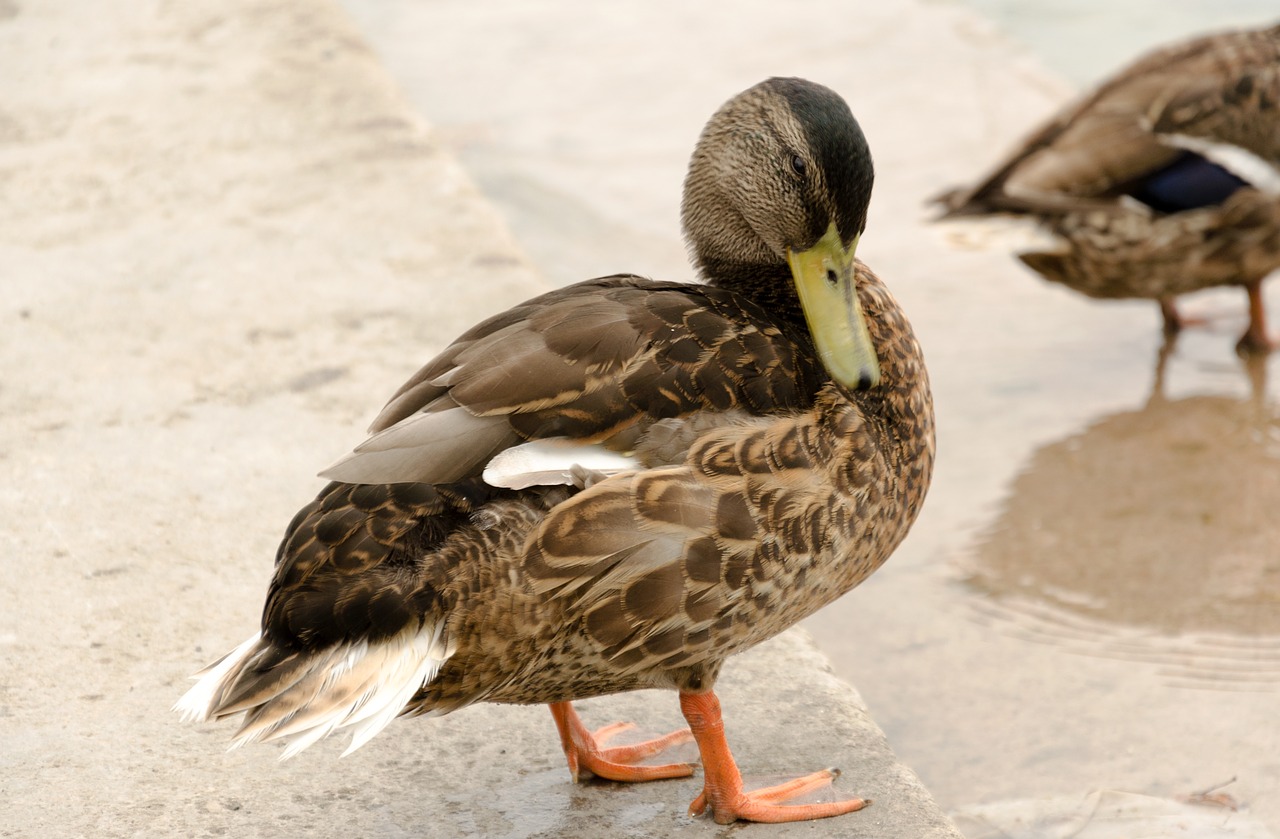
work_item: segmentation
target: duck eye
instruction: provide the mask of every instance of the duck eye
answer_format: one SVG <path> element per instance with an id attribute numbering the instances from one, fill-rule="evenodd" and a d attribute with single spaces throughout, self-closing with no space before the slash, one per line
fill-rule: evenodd
<path id="1" fill-rule="evenodd" d="M 792 154 L 790 161 L 791 169 L 798 175 L 803 177 L 806 174 L 807 168 L 805 161 L 797 154 Z"/>

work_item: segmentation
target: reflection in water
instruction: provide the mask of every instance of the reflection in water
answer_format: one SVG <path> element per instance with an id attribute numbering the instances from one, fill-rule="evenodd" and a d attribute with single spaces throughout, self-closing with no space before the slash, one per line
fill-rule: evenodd
<path id="1" fill-rule="evenodd" d="M 1280 411 L 1265 399 L 1265 362 L 1251 363 L 1252 399 L 1204 395 L 1170 400 L 1162 392 L 1166 346 L 1158 363 L 1154 395 L 1142 409 L 1112 414 L 1072 436 L 1039 449 L 1013 484 L 1003 512 L 975 548 L 965 578 L 988 597 L 980 610 L 1030 639 L 1063 645 L 1083 652 L 1153 661 L 1174 683 L 1228 689 L 1274 689 L 1280 686 L 1280 436 Z"/>
<path id="2" fill-rule="evenodd" d="M 955 823 L 969 839 L 1042 839 L 1046 837 L 1077 839 L 1113 839 L 1135 836 L 1176 836 L 1182 839 L 1271 839 L 1270 832 L 1246 813 L 1237 812 L 1235 806 L 1209 806 L 1113 790 L 1102 790 L 1078 797 L 1008 801 L 969 806 L 952 815 Z"/>

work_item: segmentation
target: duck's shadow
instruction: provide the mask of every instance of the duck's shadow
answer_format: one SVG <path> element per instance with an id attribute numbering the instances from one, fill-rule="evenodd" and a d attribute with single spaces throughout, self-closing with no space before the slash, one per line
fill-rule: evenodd
<path id="1" fill-rule="evenodd" d="M 1173 680 L 1216 687 L 1280 687 L 1280 407 L 1266 399 L 1266 360 L 1246 361 L 1252 393 L 1247 399 L 1202 395 L 1173 399 L 1165 396 L 1164 373 L 1172 347 L 1166 344 L 1157 363 L 1154 392 L 1143 408 L 1109 415 L 1075 434 L 1038 449 L 1013 483 L 1001 513 L 977 541 L 966 562 L 964 580 L 981 594 L 979 610 L 992 621 L 1032 639 L 1077 648 L 1083 652 L 1159 661 Z"/>

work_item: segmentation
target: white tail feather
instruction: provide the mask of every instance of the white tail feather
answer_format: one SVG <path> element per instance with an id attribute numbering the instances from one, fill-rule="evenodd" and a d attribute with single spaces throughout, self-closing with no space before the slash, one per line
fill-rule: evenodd
<path id="1" fill-rule="evenodd" d="M 289 742 L 280 759 L 289 758 L 341 728 L 351 727 L 353 736 L 344 756 L 368 742 L 402 712 L 416 692 L 436 677 L 442 664 L 454 651 L 444 642 L 443 622 L 407 630 L 379 642 L 358 641 L 317 652 L 304 662 L 305 673 L 249 712 L 249 717 L 230 745 L 232 749 L 251 742 L 283 739 Z M 260 635 L 253 637 L 198 675 L 199 680 L 175 706 L 186 720 L 204 720 L 217 713 L 215 697 L 226 695 L 248 657 L 259 648 Z"/>
<path id="2" fill-rule="evenodd" d="M 256 649 L 262 633 L 256 633 L 222 658 L 198 672 L 192 677 L 198 680 L 175 704 L 171 710 L 179 712 L 184 722 L 202 722 L 209 719 L 214 701 L 225 679 L 232 673 L 237 673 L 247 657 Z"/>

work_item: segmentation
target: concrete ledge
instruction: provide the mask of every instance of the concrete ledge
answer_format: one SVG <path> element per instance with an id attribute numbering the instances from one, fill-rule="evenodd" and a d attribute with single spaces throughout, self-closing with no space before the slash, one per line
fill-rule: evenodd
<path id="1" fill-rule="evenodd" d="M 465 174 L 405 103 L 345 18 L 324 0 L 104 4 L 0 2 L 0 259 L 6 279 L 0 302 L 0 466 L 0 528 L 7 557 L 0 631 L 0 836 L 691 836 L 725 831 L 683 815 L 699 782 L 571 785 L 546 710 L 483 706 L 439 720 L 397 723 L 354 756 L 338 761 L 343 743 L 326 742 L 286 764 L 269 745 L 225 754 L 230 725 L 182 726 L 168 708 L 185 688 L 187 674 L 253 631 L 279 533 L 321 483 L 306 478 L 351 447 L 383 398 L 423 361 L 478 317 L 544 289 Z M 722 686 L 731 743 L 746 775 L 792 774 L 834 764 L 846 770 L 839 787 L 877 800 L 864 812 L 825 823 L 750 828 L 754 836 L 953 837 L 957 835 L 910 772 L 896 762 L 852 689 L 832 676 L 805 636 L 791 633 L 729 664 Z M 582 704 L 589 724 L 630 717 L 658 731 L 681 723 L 673 696 L 641 693 Z"/>

